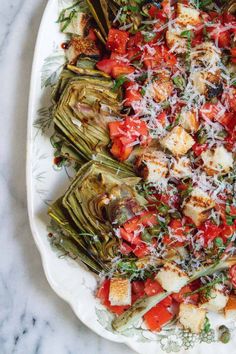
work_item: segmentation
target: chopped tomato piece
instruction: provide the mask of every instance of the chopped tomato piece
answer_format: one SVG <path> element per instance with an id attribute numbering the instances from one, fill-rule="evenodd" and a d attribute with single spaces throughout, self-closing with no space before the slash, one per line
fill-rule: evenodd
<path id="1" fill-rule="evenodd" d="M 198 303 L 199 295 L 198 293 L 192 295 L 186 296 L 186 294 L 191 293 L 193 290 L 191 286 L 190 285 L 186 285 L 188 286 L 183 287 L 179 292 L 172 295 L 172 297 L 175 301 L 179 303 L 188 302 L 188 303 L 190 302 L 194 304 Z"/>
<path id="2" fill-rule="evenodd" d="M 145 244 L 145 243 L 141 243 L 137 245 L 133 251 L 133 253 L 137 256 L 135 257 L 142 258 L 146 256 L 146 255 L 150 254 L 150 251 L 148 245 Z"/>
<path id="3" fill-rule="evenodd" d="M 145 282 L 145 286 L 144 290 L 147 296 L 152 296 L 157 294 L 163 292 L 163 288 L 161 286 L 158 282 L 158 281 L 148 278 Z"/>
<path id="4" fill-rule="evenodd" d="M 200 112 L 200 116 L 204 119 L 214 120 L 219 114 L 220 113 L 222 109 L 218 103 L 215 104 L 208 102 L 201 107 Z"/>
<path id="5" fill-rule="evenodd" d="M 221 234 L 221 228 L 218 226 L 214 224 L 210 221 L 206 221 L 203 225 L 199 227 L 199 230 L 203 232 L 204 244 L 206 246 L 216 238 L 220 236 Z"/>
<path id="6" fill-rule="evenodd" d="M 142 97 L 141 93 L 139 92 L 138 85 L 130 82 L 126 85 L 125 98 L 124 96 L 125 100 L 124 106 L 132 106 L 133 103 L 141 101 Z"/>
<path id="7" fill-rule="evenodd" d="M 129 38 L 127 45 L 127 49 L 130 50 L 134 48 L 136 48 L 142 44 L 143 40 L 143 36 L 141 32 L 137 32 L 137 33 Z"/>
<path id="8" fill-rule="evenodd" d="M 225 100 L 227 105 L 230 107 L 230 111 L 236 112 L 236 88 L 232 87 L 231 87 L 229 92 L 226 96 Z"/>
<path id="9" fill-rule="evenodd" d="M 133 150 L 133 148 L 129 146 L 124 146 L 121 142 L 119 138 L 117 138 L 113 140 L 113 142 L 111 150 L 110 150 L 113 156 L 115 157 L 120 161 L 125 161 L 130 155 Z"/>
<path id="10" fill-rule="evenodd" d="M 187 235 L 190 229 L 190 227 L 186 225 L 183 225 L 181 220 L 176 219 L 172 219 L 169 225 L 169 226 L 171 230 L 171 234 L 169 235 L 164 235 L 163 240 L 164 243 L 166 244 L 170 244 L 174 247 L 179 247 L 184 245 L 186 241 Z"/>
<path id="11" fill-rule="evenodd" d="M 150 310 L 144 315 L 144 319 L 149 330 L 150 329 L 152 331 L 160 331 L 163 326 L 167 323 L 173 318 L 173 314 L 171 314 L 169 310 L 164 306 L 162 304 L 158 304 Z"/>
<path id="12" fill-rule="evenodd" d="M 118 61 L 114 59 L 104 59 L 100 61 L 96 64 L 96 66 L 97 68 L 102 71 L 109 75 L 111 75 L 112 70 L 114 66 L 118 64 Z"/>
<path id="13" fill-rule="evenodd" d="M 226 225 L 226 224 L 221 226 L 221 233 L 220 235 L 224 242 L 225 242 L 232 236 L 235 231 L 236 228 L 235 225 Z"/>
<path id="14" fill-rule="evenodd" d="M 145 295 L 144 288 L 144 281 L 133 281 L 131 285 L 132 287 L 132 303 L 133 303 L 140 298 L 141 298 Z"/>
<path id="15" fill-rule="evenodd" d="M 114 78 L 116 78 L 123 75 L 127 75 L 132 74 L 135 70 L 136 69 L 126 64 L 120 63 L 121 64 L 117 64 L 112 68 L 111 75 Z"/>
<path id="16" fill-rule="evenodd" d="M 164 110 L 162 113 L 158 114 L 157 118 L 156 118 L 159 123 L 163 126 L 167 125 L 166 124 L 167 118 L 167 114 Z"/>
<path id="17" fill-rule="evenodd" d="M 110 122 L 109 125 L 110 138 L 113 139 L 114 139 L 121 136 L 126 133 L 124 129 L 124 125 L 123 122 L 119 121 L 112 121 L 114 122 Z"/>
<path id="18" fill-rule="evenodd" d="M 107 44 L 107 49 L 116 52 L 120 54 L 125 54 L 126 52 L 126 47 L 129 37 L 129 33 L 127 32 L 112 28 L 109 31 L 108 35 Z"/>
<path id="19" fill-rule="evenodd" d="M 208 146 L 207 144 L 203 144 L 195 143 L 192 147 L 192 149 L 196 156 L 200 156 L 203 152 L 207 150 Z"/>
<path id="20" fill-rule="evenodd" d="M 231 267 L 229 271 L 229 274 L 231 282 L 234 288 L 236 288 L 236 265 L 235 265 Z"/>
<path id="21" fill-rule="evenodd" d="M 210 32 L 210 37 L 214 40 L 217 46 L 221 48 L 229 48 L 230 46 L 231 39 L 229 30 L 226 29 L 225 26 L 218 24 L 217 24 L 213 27 L 209 27 L 208 30 L 209 34 Z"/>
<path id="22" fill-rule="evenodd" d="M 120 248 L 120 252 L 124 255 L 129 255 L 133 250 L 133 248 L 125 242 L 122 242 Z"/>
<path id="23" fill-rule="evenodd" d="M 134 235 L 134 233 L 132 232 L 128 232 L 123 228 L 121 226 L 120 230 L 120 234 L 121 238 L 130 243 L 133 245 L 139 245 L 142 241 L 140 236 L 139 235 L 139 234 Z M 133 252 L 133 249 L 132 250 Z"/>
<path id="24" fill-rule="evenodd" d="M 177 60 L 174 54 L 169 52 L 168 48 L 167 47 L 163 45 L 159 46 L 154 45 L 151 50 L 156 52 L 155 53 L 151 52 L 151 54 L 147 49 L 145 52 L 144 59 L 144 63 L 146 67 L 146 68 L 155 69 L 163 66 L 168 67 L 171 69 L 176 65 L 177 61 Z"/>
<path id="25" fill-rule="evenodd" d="M 236 125 L 236 112 L 228 112 L 221 116 L 217 119 L 215 120 L 217 121 L 225 127 L 229 132 L 233 131 Z"/>
<path id="26" fill-rule="evenodd" d="M 99 288 L 96 296 L 100 299 L 101 303 L 109 310 L 114 313 L 118 315 L 122 314 L 125 310 L 129 308 L 131 306 L 112 306 L 110 303 L 109 298 L 110 284 L 110 280 L 105 280 L 102 284 L 100 288 Z"/>

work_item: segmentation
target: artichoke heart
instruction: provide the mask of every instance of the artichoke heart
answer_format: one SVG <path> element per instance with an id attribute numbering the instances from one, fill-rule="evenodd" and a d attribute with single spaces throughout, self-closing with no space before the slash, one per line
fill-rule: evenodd
<path id="1" fill-rule="evenodd" d="M 117 254 L 119 247 L 119 239 L 114 235 L 112 227 L 112 221 L 109 216 L 110 210 L 109 205 L 117 200 L 119 205 L 120 199 L 124 194 L 129 202 L 131 213 L 139 209 L 138 198 L 134 185 L 134 178 L 131 179 L 123 178 L 113 169 L 101 164 L 94 162 L 90 162 L 82 166 L 78 172 L 74 180 L 62 199 L 49 209 L 49 214 L 54 220 L 73 240 L 73 244 L 77 244 L 79 248 L 84 251 L 87 257 L 91 257 L 93 263 L 88 266 L 95 269 L 94 262 L 100 267 L 104 268 L 106 263 L 110 262 Z M 86 258 L 82 259 L 86 265 L 88 263 Z M 136 177 L 136 184 L 140 179 Z"/>
<path id="2" fill-rule="evenodd" d="M 113 84 L 111 80 L 103 77 L 82 76 L 78 76 L 68 79 L 68 75 L 66 71 L 66 75 L 62 80 L 55 94 L 58 100 L 57 106 L 54 111 L 54 123 L 59 130 L 87 159 L 91 159 L 93 155 L 107 147 L 110 141 L 109 137 L 107 124 L 115 118 L 113 117 L 119 115 L 119 107 L 118 94 L 112 91 Z M 60 98 L 58 99 L 59 94 Z"/>

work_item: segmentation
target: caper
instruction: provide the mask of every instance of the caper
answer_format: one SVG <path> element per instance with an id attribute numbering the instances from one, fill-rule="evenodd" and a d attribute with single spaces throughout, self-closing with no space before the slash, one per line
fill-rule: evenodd
<path id="1" fill-rule="evenodd" d="M 231 337 L 231 335 L 229 331 L 226 332 L 226 331 L 222 333 L 220 337 L 220 341 L 225 344 L 226 344 L 230 341 Z"/>
<path id="2" fill-rule="evenodd" d="M 230 341 L 231 337 L 230 331 L 229 331 L 228 327 L 224 326 L 226 325 L 221 325 L 219 328 L 220 334 L 219 339 L 222 343 L 226 344 Z"/>

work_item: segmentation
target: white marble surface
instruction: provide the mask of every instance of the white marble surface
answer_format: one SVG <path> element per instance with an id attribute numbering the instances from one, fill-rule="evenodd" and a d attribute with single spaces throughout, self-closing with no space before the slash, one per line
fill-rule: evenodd
<path id="1" fill-rule="evenodd" d="M 0 245 L 1 252 L 0 259 L 0 354 L 132 354 L 133 352 L 123 345 L 108 342 L 88 330 L 75 316 L 69 306 L 56 296 L 50 288 L 45 278 L 42 267 L 40 257 L 32 238 L 27 216 L 25 177 L 26 130 L 27 118 L 27 106 L 30 75 L 33 52 L 37 31 L 44 8 L 47 0 L 0 0 L 0 78 L 1 82 L 0 97 L 0 119 L 1 123 L 0 156 Z"/>

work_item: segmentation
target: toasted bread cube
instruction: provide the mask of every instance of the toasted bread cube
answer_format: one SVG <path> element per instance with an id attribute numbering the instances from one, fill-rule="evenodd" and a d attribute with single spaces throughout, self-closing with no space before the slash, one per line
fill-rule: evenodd
<path id="1" fill-rule="evenodd" d="M 220 73 L 219 71 L 213 72 L 215 73 L 200 71 L 202 72 L 196 71 L 198 72 L 193 72 L 190 77 L 190 79 L 192 82 L 192 84 L 195 89 L 200 95 L 204 95 L 211 98 L 217 96 L 218 96 L 222 89 L 222 85 Z"/>
<path id="2" fill-rule="evenodd" d="M 171 130 L 160 142 L 160 143 L 164 149 L 165 148 L 169 150 L 172 154 L 176 156 L 180 156 L 186 154 L 191 148 L 195 143 L 195 142 L 191 135 L 186 132 L 181 126 L 177 126 Z"/>
<path id="3" fill-rule="evenodd" d="M 197 188 L 194 188 L 189 198 L 187 198 L 184 204 L 183 213 L 185 216 L 190 217 L 196 226 L 200 226 L 208 217 L 209 213 L 208 213 L 210 209 L 211 209 L 215 206 L 215 202 L 209 197 L 207 193 L 196 187 Z"/>
<path id="4" fill-rule="evenodd" d="M 145 151 L 142 155 L 137 158 L 136 164 L 135 164 L 139 174 L 143 177 L 143 179 L 147 181 L 148 182 L 157 182 L 161 179 L 166 177 L 168 172 L 168 161 L 165 154 L 161 151 L 158 151 L 151 149 Z"/>
<path id="5" fill-rule="evenodd" d="M 185 111 L 183 110 L 180 115 L 180 119 L 179 122 L 182 127 L 188 132 L 193 133 L 197 132 L 199 128 L 199 121 L 197 115 L 195 111 Z"/>
<path id="6" fill-rule="evenodd" d="M 179 179 L 177 178 L 182 178 L 187 177 L 192 175 L 192 173 L 190 159 L 184 156 L 183 157 L 177 158 L 174 161 L 171 167 L 170 172 L 170 176 Z"/>
<path id="7" fill-rule="evenodd" d="M 206 316 L 206 310 L 202 309 L 195 305 L 186 303 L 181 303 L 180 306 L 179 317 L 179 321 L 183 326 L 185 329 L 189 329 L 192 333 L 196 333 L 197 334 L 201 332 L 203 330 L 205 322 Z"/>
<path id="8" fill-rule="evenodd" d="M 200 16 L 200 11 L 198 11 L 198 10 L 180 3 L 178 3 L 177 6 L 177 16 L 176 20 L 177 24 L 181 25 L 182 26 L 186 26 L 188 25 L 195 26 L 201 23 L 202 22 Z"/>
<path id="9" fill-rule="evenodd" d="M 214 68 L 215 66 L 217 71 L 217 64 L 220 62 L 221 58 L 221 51 L 211 42 L 204 42 L 193 48 L 190 54 L 191 64 L 195 67 L 201 67 L 205 68 L 209 67 Z"/>
<path id="10" fill-rule="evenodd" d="M 169 292 L 175 292 L 175 293 L 179 292 L 181 288 L 185 286 L 189 280 L 189 279 L 188 275 L 173 263 L 168 262 L 164 264 L 164 265 L 161 269 L 157 274 L 155 278 L 161 285 L 163 289 Z"/>
<path id="11" fill-rule="evenodd" d="M 234 161 L 233 156 L 233 154 L 227 150 L 226 150 L 224 146 L 220 146 L 218 147 L 217 147 L 213 150 L 208 150 L 202 153 L 201 156 L 205 168 L 207 173 L 210 175 L 212 175 L 216 173 L 227 173 L 232 169 Z"/>
<path id="12" fill-rule="evenodd" d="M 86 30 L 89 19 L 89 16 L 86 14 L 81 12 L 77 12 L 73 17 L 66 28 L 63 29 L 64 25 L 65 27 L 65 22 L 61 22 L 61 29 L 63 33 L 72 34 L 78 35 L 83 37 L 85 34 L 85 30 Z M 70 10 L 66 10 L 65 13 L 65 17 L 68 17 L 70 14 Z"/>
<path id="13" fill-rule="evenodd" d="M 205 309 L 209 311 L 215 312 L 219 312 L 219 311 L 224 309 L 229 299 L 229 296 L 225 294 L 224 290 L 224 286 L 221 284 L 217 284 L 211 291 L 209 299 L 203 303 L 202 303 L 200 307 Z"/>
<path id="14" fill-rule="evenodd" d="M 170 97 L 172 93 L 174 88 L 173 83 L 170 79 L 166 78 L 162 78 L 164 79 L 158 80 L 158 81 L 153 83 L 152 88 L 152 95 L 154 100 L 159 103 L 165 101 Z"/>
<path id="15" fill-rule="evenodd" d="M 236 295 L 230 295 L 228 301 L 224 310 L 225 315 L 226 319 L 234 320 L 235 322 L 236 318 Z"/>
<path id="16" fill-rule="evenodd" d="M 116 278 L 112 278 L 110 282 L 109 299 L 110 302 L 112 306 L 122 306 L 131 305 L 131 284 L 129 280 L 127 279 Z"/>
<path id="17" fill-rule="evenodd" d="M 166 31 L 166 42 L 169 48 L 174 52 L 179 54 L 184 53 L 186 52 L 187 48 L 187 39 L 183 37 L 181 37 L 180 32 L 176 31 L 173 29 Z"/>

